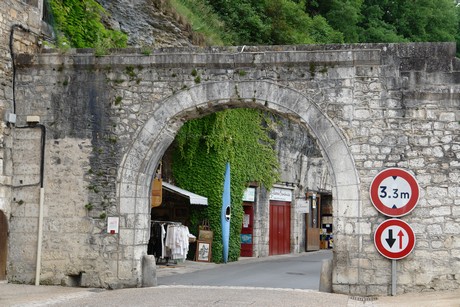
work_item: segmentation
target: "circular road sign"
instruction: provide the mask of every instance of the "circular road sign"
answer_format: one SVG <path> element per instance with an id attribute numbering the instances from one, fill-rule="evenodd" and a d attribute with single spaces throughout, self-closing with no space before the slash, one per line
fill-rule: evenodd
<path id="1" fill-rule="evenodd" d="M 403 216 L 411 212 L 415 207 L 419 198 L 419 186 L 414 176 L 405 170 L 398 168 L 390 168 L 382 171 L 375 176 L 370 187 L 370 194 L 371 200 L 376 209 L 383 214 L 392 217 L 398 217 Z"/>
<path id="2" fill-rule="evenodd" d="M 374 243 L 378 251 L 385 257 L 394 260 L 402 259 L 411 253 L 415 245 L 415 235 L 411 227 L 405 222 L 399 219 L 387 219 L 378 226 L 374 235 Z"/>

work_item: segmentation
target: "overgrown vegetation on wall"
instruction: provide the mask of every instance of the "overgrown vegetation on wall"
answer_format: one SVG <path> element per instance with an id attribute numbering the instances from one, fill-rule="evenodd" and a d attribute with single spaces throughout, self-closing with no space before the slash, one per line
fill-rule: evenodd
<path id="1" fill-rule="evenodd" d="M 103 7 L 94 0 L 48 0 L 52 12 L 54 23 L 53 25 L 57 34 L 58 42 L 58 46 L 62 48 L 68 47 L 83 48 L 95 48 L 100 52 L 112 48 L 119 48 L 126 47 L 127 41 L 127 36 L 123 33 L 119 31 L 108 29 L 105 27 L 101 20 L 106 13 Z"/>
<path id="2" fill-rule="evenodd" d="M 240 252 L 240 236 L 243 214 L 242 199 L 245 188 L 249 182 L 255 181 L 269 188 L 279 179 L 277 155 L 273 148 L 273 140 L 268 137 L 269 127 L 275 123 L 261 111 L 250 109 L 234 109 L 224 111 L 207 116 L 201 119 L 193 120 L 186 123 L 179 132 L 175 141 L 176 150 L 173 159 L 173 171 L 177 184 L 181 187 L 207 197 L 209 205 L 205 210 L 196 210 L 192 212 L 191 223 L 191 231 L 196 234 L 199 225 L 203 219 L 208 219 L 211 227 L 214 232 L 214 241 L 212 247 L 212 259 L 216 262 L 222 262 L 222 234 L 220 222 L 225 167 L 226 161 L 230 162 L 231 168 L 231 208 L 232 212 L 229 254 L 229 260 L 233 261 L 238 259 Z"/>

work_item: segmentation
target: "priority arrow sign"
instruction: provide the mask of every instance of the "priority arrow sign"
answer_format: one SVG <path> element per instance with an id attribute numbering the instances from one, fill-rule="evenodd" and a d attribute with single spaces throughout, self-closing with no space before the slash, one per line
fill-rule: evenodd
<path id="1" fill-rule="evenodd" d="M 385 240 L 391 249 L 394 244 L 396 240 L 396 239 L 393 238 L 393 229 L 388 229 L 388 238 L 386 239 Z"/>
<path id="2" fill-rule="evenodd" d="M 374 242 L 375 246 L 381 255 L 382 254 L 385 258 L 396 260 L 401 259 L 409 255 L 415 246 L 415 235 L 411 227 L 405 222 L 399 219 L 387 219 L 378 226 L 374 235 Z"/>

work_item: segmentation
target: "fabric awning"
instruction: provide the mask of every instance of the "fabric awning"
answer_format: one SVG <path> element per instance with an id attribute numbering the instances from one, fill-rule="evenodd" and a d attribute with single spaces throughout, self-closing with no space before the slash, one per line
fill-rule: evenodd
<path id="1" fill-rule="evenodd" d="M 190 204 L 203 205 L 208 205 L 208 200 L 207 198 L 193 193 L 175 186 L 169 183 L 164 182 L 162 183 L 163 189 L 164 189 L 169 191 L 183 196 L 189 199 L 190 200 Z"/>

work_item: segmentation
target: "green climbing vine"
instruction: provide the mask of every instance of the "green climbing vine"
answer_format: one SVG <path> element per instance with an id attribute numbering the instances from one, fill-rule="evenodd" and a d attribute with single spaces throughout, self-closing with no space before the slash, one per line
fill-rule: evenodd
<path id="1" fill-rule="evenodd" d="M 49 4 L 53 15 L 54 25 L 57 34 L 59 47 L 94 48 L 101 52 L 110 48 L 119 48 L 126 47 L 127 41 L 127 35 L 119 31 L 107 29 L 100 20 L 107 14 L 103 7 L 94 0 L 49 0 Z"/>
<path id="2" fill-rule="evenodd" d="M 231 221 L 229 255 L 229 260 L 234 261 L 238 259 L 240 252 L 240 236 L 243 214 L 242 197 L 248 183 L 255 181 L 269 189 L 279 178 L 279 166 L 276 153 L 273 148 L 274 141 L 269 137 L 270 126 L 273 122 L 271 117 L 258 110 L 250 109 L 234 109 L 215 113 L 200 119 L 189 121 L 183 126 L 176 137 L 172 168 L 175 179 L 179 186 L 207 197 L 209 206 L 205 209 L 193 209 L 191 215 L 191 232 L 196 234 L 198 226 L 203 219 L 208 219 L 214 234 L 214 239 L 212 247 L 212 261 L 217 262 L 222 262 L 222 234 L 220 222 L 224 176 L 226 161 L 230 162 L 231 168 Z"/>

